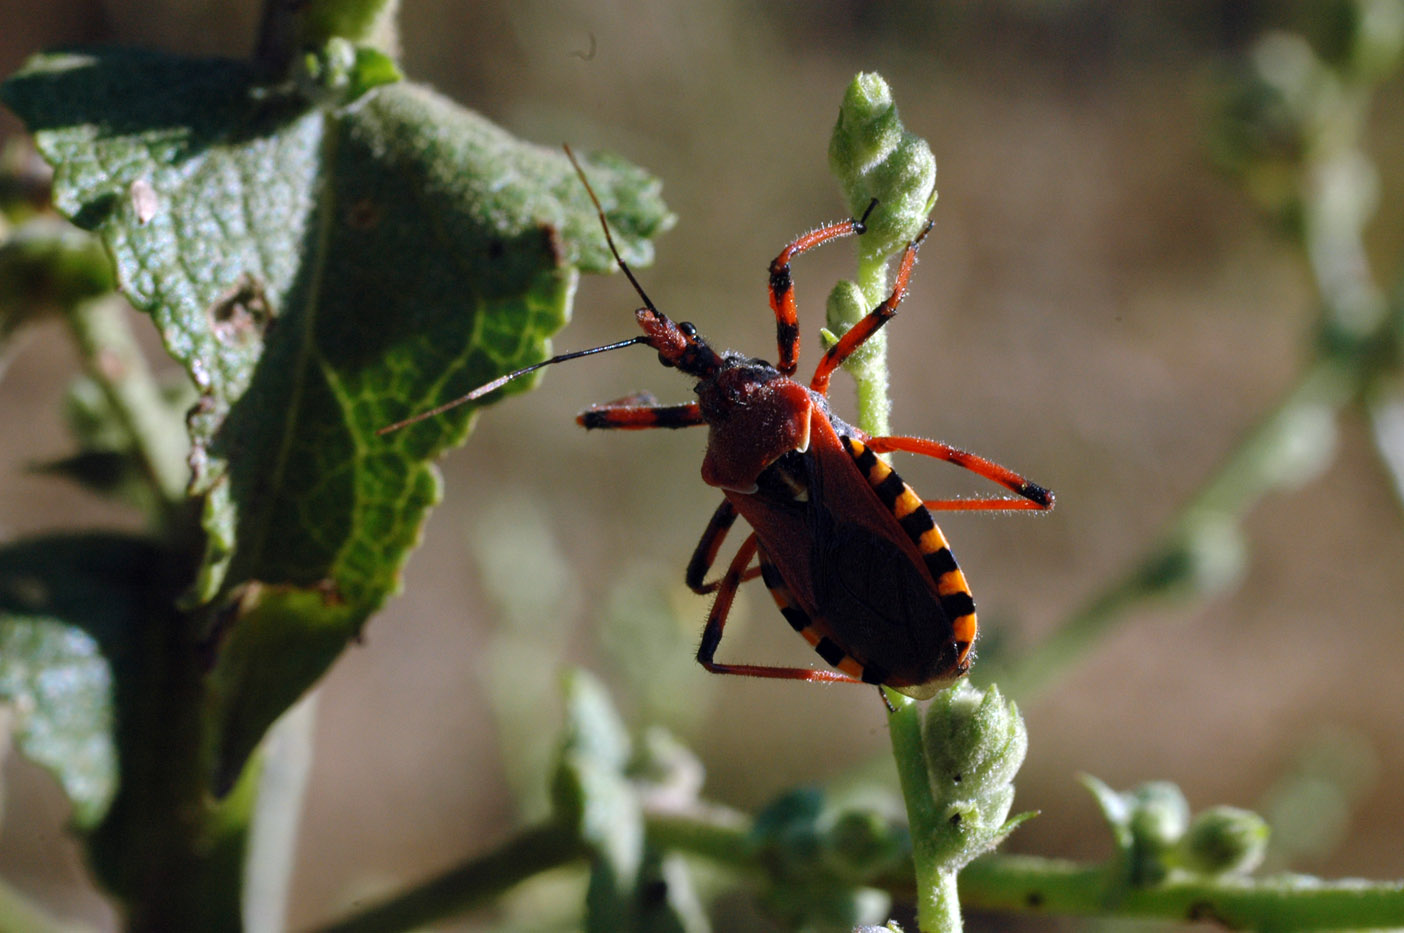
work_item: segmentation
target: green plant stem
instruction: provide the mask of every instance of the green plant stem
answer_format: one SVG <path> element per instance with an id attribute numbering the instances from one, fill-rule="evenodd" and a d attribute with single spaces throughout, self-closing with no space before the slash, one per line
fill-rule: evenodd
<path id="1" fill-rule="evenodd" d="M 129 313 L 124 303 L 112 296 L 78 303 L 68 309 L 67 319 L 88 375 L 101 387 L 118 420 L 133 442 L 136 460 L 162 511 L 157 517 L 164 528 L 176 519 L 184 500 L 189 471 L 185 461 L 189 442 L 178 419 L 173 418 L 129 325 Z"/>
<path id="2" fill-rule="evenodd" d="M 587 850 L 570 827 L 550 823 L 520 833 L 490 853 L 457 866 L 399 895 L 348 918 L 323 928 L 324 933 L 368 933 L 405 930 L 486 904 L 505 891 L 536 874 L 571 863 L 586 856 Z"/>
<path id="3" fill-rule="evenodd" d="M 993 675 L 1007 693 L 1025 701 L 1055 682 L 1097 645 L 1106 633 L 1133 610 L 1149 602 L 1171 596 L 1208 596 L 1234 581 L 1223 573 L 1225 556 L 1218 553 L 1215 538 L 1235 533 L 1242 516 L 1262 499 L 1293 486 L 1320 467 L 1331 451 L 1334 421 L 1360 390 L 1364 377 L 1352 360 L 1327 356 L 1311 366 L 1276 408 L 1242 441 L 1181 510 L 1168 531 L 1125 573 L 1079 609 L 1036 649 Z"/>
<path id="4" fill-rule="evenodd" d="M 925 933 L 958 933 L 962 927 L 956 871 L 948 870 L 937 849 L 936 842 L 941 837 L 936 822 L 942 818 L 933 791 L 924 751 L 919 704 L 888 689 L 885 694 L 897 709 L 889 717 L 889 731 L 910 828 L 916 887 L 918 928 Z"/>
<path id="5" fill-rule="evenodd" d="M 1404 882 L 1375 883 L 1353 880 L 1323 882 L 1299 876 L 1278 876 L 1259 879 L 1204 876 L 1174 876 L 1160 884 L 1142 888 L 1125 888 L 1106 867 L 1026 856 L 992 856 L 974 861 L 961 876 L 967 906 L 1043 914 L 1115 916 L 1190 921 L 1214 921 L 1233 929 L 1284 930 L 1387 928 L 1404 925 Z"/>
<path id="6" fill-rule="evenodd" d="M 863 357 L 866 362 L 853 373 L 857 388 L 857 407 L 859 415 L 859 426 L 870 435 L 879 436 L 890 434 L 891 405 L 887 359 L 887 335 L 883 329 L 867 340 Z M 887 297 L 888 281 L 888 258 L 872 262 L 860 259 L 857 283 L 867 301 L 868 309 L 874 308 Z"/>
<path id="7" fill-rule="evenodd" d="M 646 831 L 649 842 L 660 851 L 678 850 L 738 869 L 755 869 L 756 848 L 751 838 L 751 818 L 744 813 L 717 805 L 698 803 L 685 810 L 662 808 L 646 808 Z"/>
<path id="8" fill-rule="evenodd" d="M 399 54 L 397 22 L 398 0 L 313 0 L 303 3 L 293 3 L 286 0 L 264 0 L 254 58 L 271 68 L 280 70 L 286 67 L 292 55 L 302 48 L 319 47 L 332 37 L 343 38 L 355 44 L 374 48 L 393 58 Z"/>
<path id="9" fill-rule="evenodd" d="M 1172 920 L 1216 920 L 1230 927 L 1269 930 L 1404 927 L 1404 882 L 1328 881 L 1289 875 L 1260 878 L 1175 874 L 1159 884 L 1129 888 L 1114 863 L 1084 863 L 1027 856 L 989 855 L 971 862 L 960 874 L 960 895 L 966 907 L 1054 916 L 1090 916 Z M 403 930 L 492 902 L 496 897 L 537 873 L 584 859 L 587 852 L 568 828 L 547 824 L 521 832 L 489 853 L 470 860 L 390 900 L 323 929 L 327 933 Z M 702 803 L 686 808 L 645 806 L 648 839 L 661 848 L 703 858 L 742 875 L 758 870 L 749 817 L 735 811 Z M 960 929 L 955 878 L 933 877 L 924 885 L 922 869 L 910 865 L 893 869 L 870 883 L 900 897 L 917 896 L 920 928 L 925 931 Z M 915 703 L 903 698 L 891 726 L 899 762 L 910 762 L 906 749 L 914 743 L 920 758 L 920 724 Z M 907 804 L 919 812 L 934 805 L 919 769 L 906 766 L 901 775 L 905 794 L 910 783 L 914 795 Z"/>
<path id="10" fill-rule="evenodd" d="M 306 5 L 303 41 L 310 45 L 321 45 L 334 36 L 343 38 L 356 44 L 373 47 L 392 57 L 398 56 L 398 37 L 396 25 L 399 0 L 310 0 Z"/>

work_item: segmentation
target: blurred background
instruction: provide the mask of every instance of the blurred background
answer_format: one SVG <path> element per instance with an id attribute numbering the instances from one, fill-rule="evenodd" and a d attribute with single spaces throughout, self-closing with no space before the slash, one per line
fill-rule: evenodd
<path id="1" fill-rule="evenodd" d="M 403 69 L 528 140 L 612 150 L 656 173 L 678 221 L 641 277 L 658 305 L 720 344 L 772 357 L 775 327 L 766 303 L 766 264 L 791 236 L 846 213 L 826 168 L 826 145 L 842 92 L 856 71 L 879 70 L 891 84 L 906 126 L 928 139 L 939 163 L 936 225 L 892 334 L 894 427 L 980 451 L 1057 491 L 1051 516 L 949 515 L 940 520 L 981 604 L 982 668 L 1028 650 L 1133 563 L 1241 437 L 1289 388 L 1310 346 L 1319 306 L 1309 268 L 1208 156 L 1214 73 L 1266 27 L 1300 27 L 1309 4 L 1018 0 L 965 4 L 823 0 L 799 3 L 485 0 L 419 0 L 402 10 Z M 684 590 L 681 570 L 719 497 L 697 478 L 704 436 L 696 432 L 584 433 L 571 419 L 583 406 L 648 388 L 665 400 L 687 400 L 691 387 L 642 351 L 571 364 L 550 372 L 539 390 L 483 413 L 467 447 L 444 459 L 445 493 L 396 598 L 322 683 L 290 921 L 303 928 L 488 848 L 541 809 L 563 669 L 582 665 L 605 679 L 632 724 L 663 723 L 702 757 L 708 798 L 752 811 L 795 784 L 891 780 L 882 706 L 869 691 L 711 677 L 691 660 L 707 601 Z M 1404 678 L 1400 678 L 1404 518 L 1362 423 L 1346 418 L 1330 466 L 1296 491 L 1271 497 L 1247 518 L 1248 562 L 1240 585 L 1210 600 L 1137 611 L 1038 694 L 1019 698 L 1031 736 L 1015 808 L 1041 810 L 1003 849 L 1090 860 L 1111 854 L 1109 838 L 1079 772 L 1120 788 L 1155 778 L 1178 782 L 1195 809 L 1222 803 L 1264 810 L 1305 800 L 1322 838 L 1297 850 L 1289 867 L 1326 876 L 1404 877 Z M 56 321 L 24 332 L 0 377 L 0 538 L 64 527 L 134 527 L 133 516 L 25 468 L 70 452 L 59 408 L 77 362 Z M 199 54 L 246 55 L 254 40 L 257 4 L 191 0 L 0 0 L 0 74 L 51 45 L 115 41 Z M 65 831 L 66 803 L 49 777 L 11 754 L 4 760 L 0 874 L 63 916 L 114 924 Z M 1404 239 L 1404 103 L 1397 82 L 1374 100 L 1369 145 L 1380 171 L 1380 205 L 1367 242 L 1385 286 L 1392 284 Z M 760 588 L 742 597 L 720 655 L 745 662 L 812 663 Z M 583 278 L 562 351 L 632 335 L 633 292 L 620 276 Z M 807 370 L 815 362 L 825 294 L 855 263 L 848 244 L 805 256 L 795 267 Z M 908 458 L 897 467 L 927 497 L 984 492 L 975 477 Z M 551 928 L 549 913 L 514 904 L 461 922 L 463 929 Z M 768 929 L 740 897 L 730 896 L 718 929 Z M 836 408 L 851 412 L 851 387 L 836 379 Z M 21 131 L 3 112 L 0 138 Z"/>

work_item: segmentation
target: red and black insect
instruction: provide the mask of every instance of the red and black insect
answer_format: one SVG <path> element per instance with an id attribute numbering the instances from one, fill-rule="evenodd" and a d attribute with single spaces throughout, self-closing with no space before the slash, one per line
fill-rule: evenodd
<path id="1" fill-rule="evenodd" d="M 381 430 L 386 433 L 482 396 L 519 376 L 551 363 L 637 344 L 653 347 L 662 363 L 696 379 L 696 402 L 659 406 L 651 395 L 639 394 L 589 408 L 576 419 L 590 429 L 710 428 L 701 478 L 724 494 L 687 567 L 686 584 L 698 594 L 716 593 L 696 657 L 708 671 L 759 677 L 885 685 L 914 698 L 925 699 L 969 670 L 977 628 L 973 596 L 931 512 L 937 510 L 1047 510 L 1054 504 L 1052 492 L 989 460 L 933 440 L 902 436 L 871 436 L 834 415 L 826 397 L 832 373 L 895 314 L 906 293 L 919 247 L 931 223 L 904 249 L 891 294 L 826 351 L 807 386 L 794 380 L 799 348 L 799 330 L 790 269 L 792 258 L 826 242 L 864 232 L 866 216 L 823 227 L 792 241 L 770 265 L 770 302 L 777 321 L 778 361 L 775 365 L 731 351 L 718 353 L 700 337 L 692 323 L 675 323 L 656 308 L 616 249 L 604 213 L 584 173 L 566 148 L 594 204 L 613 255 L 645 305 L 635 312 L 643 336 L 556 357 L 497 379 L 461 398 Z M 786 619 L 834 670 L 725 663 L 714 659 L 739 585 L 760 576 Z M 898 450 L 951 462 L 1003 486 L 1021 497 L 923 500 L 878 455 Z M 738 514 L 752 527 L 720 579 L 706 579 Z"/>

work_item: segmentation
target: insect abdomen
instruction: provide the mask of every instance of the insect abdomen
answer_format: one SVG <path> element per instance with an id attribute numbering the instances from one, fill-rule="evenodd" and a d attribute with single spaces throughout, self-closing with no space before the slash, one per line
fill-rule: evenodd
<path id="1" fill-rule="evenodd" d="M 969 657 L 978 629 L 973 596 L 944 536 L 918 495 L 891 467 L 879 458 L 859 439 L 841 435 L 841 441 L 859 471 L 918 551 L 935 587 L 937 601 L 950 631 L 953 653 L 951 677 L 962 673 L 969 667 Z M 911 619 L 910 624 L 933 624 L 934 620 Z"/>

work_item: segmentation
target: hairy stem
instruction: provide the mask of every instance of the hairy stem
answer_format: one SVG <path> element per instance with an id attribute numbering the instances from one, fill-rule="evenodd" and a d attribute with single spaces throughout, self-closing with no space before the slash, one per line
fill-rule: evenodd
<path id="1" fill-rule="evenodd" d="M 186 461 L 188 441 L 179 420 L 173 417 L 129 324 L 129 314 L 124 303 L 111 297 L 77 303 L 68 310 L 67 318 L 88 375 L 101 387 L 121 427 L 132 439 L 136 460 L 160 507 L 159 523 L 167 528 L 184 503 L 189 471 Z"/>

